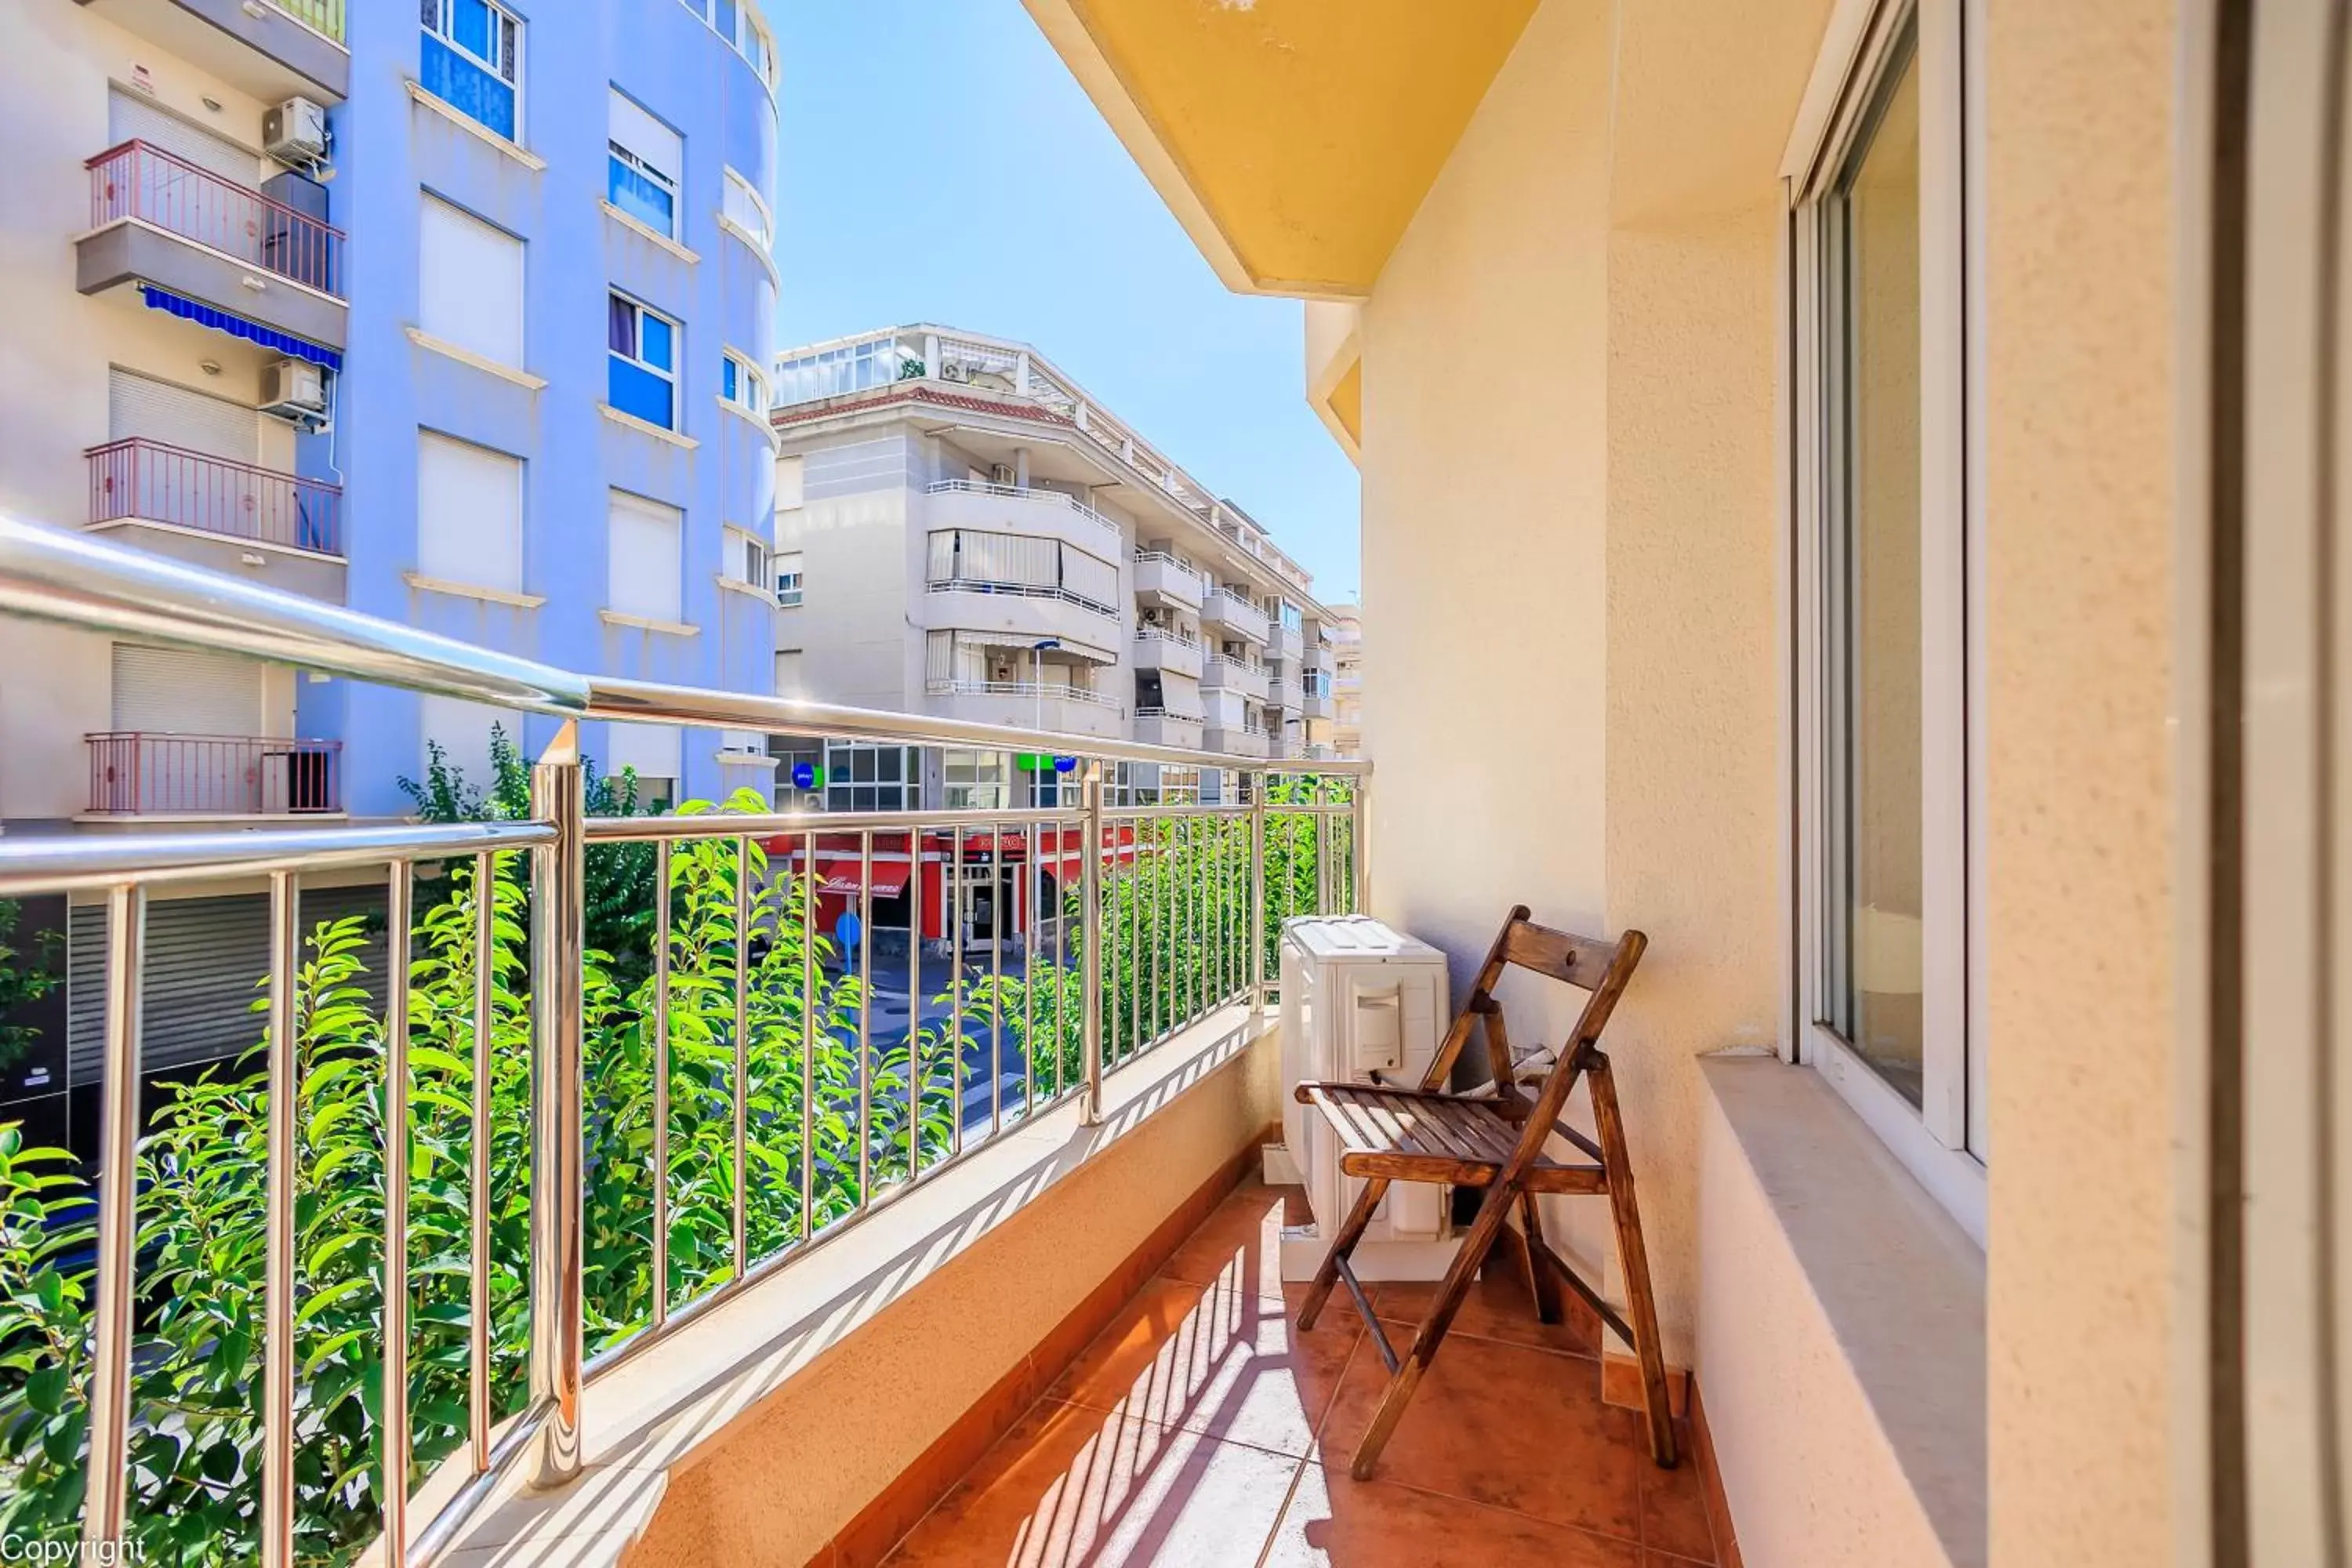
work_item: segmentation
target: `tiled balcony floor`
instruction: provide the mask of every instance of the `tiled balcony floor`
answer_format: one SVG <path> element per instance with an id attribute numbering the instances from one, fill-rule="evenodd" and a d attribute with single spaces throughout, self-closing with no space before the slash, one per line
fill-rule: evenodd
<path id="1" fill-rule="evenodd" d="M 1051 1568 L 1149 1563 L 1221 1568 L 1328 1563 L 1339 1568 L 1491 1568 L 1517 1562 L 1554 1568 L 1685 1568 L 1718 1562 L 1686 1431 L 1681 1468 L 1663 1472 L 1649 1462 L 1638 1414 L 1601 1404 L 1594 1351 L 1574 1328 L 1541 1326 L 1516 1283 L 1485 1280 L 1464 1310 L 1370 1483 L 1351 1480 L 1348 1462 L 1385 1385 L 1385 1372 L 1343 1294 L 1334 1299 L 1312 1333 L 1299 1334 L 1288 1321 L 1301 1289 L 1280 1284 L 1276 1245 L 1288 1193 L 1251 1183 L 1235 1193 L 1190 1237 L 1049 1392 L 913 1531 L 888 1561 L 904 1568 Z M 1374 1302 L 1401 1347 L 1430 1286 L 1375 1287 Z"/>

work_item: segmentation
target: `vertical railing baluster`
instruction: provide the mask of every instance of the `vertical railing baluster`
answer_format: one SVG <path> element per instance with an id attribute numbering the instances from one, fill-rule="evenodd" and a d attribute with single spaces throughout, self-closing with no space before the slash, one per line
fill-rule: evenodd
<path id="1" fill-rule="evenodd" d="M 537 1484 L 551 1487 L 570 1480 L 581 1468 L 581 1399 L 584 1339 L 583 1199 L 584 859 L 583 778 L 576 722 L 566 721 L 530 773 L 530 815 L 556 829 L 554 843 L 533 847 L 530 920 L 533 1078 L 530 1368 L 530 1405 L 546 1411 L 539 1438 Z"/>
<path id="2" fill-rule="evenodd" d="M 802 1016 L 800 1184 L 801 1238 L 805 1245 L 814 1236 L 814 1093 L 815 1039 L 819 1009 L 815 993 L 814 943 L 817 938 L 817 899 L 815 875 L 817 838 L 813 829 L 803 834 L 802 876 Z"/>
<path id="3" fill-rule="evenodd" d="M 1003 1108 L 1003 1016 L 1002 995 L 1003 969 L 1002 930 L 1005 919 L 1003 861 L 1003 823 L 998 822 L 990 826 L 990 871 L 989 905 L 991 915 L 990 949 L 991 976 L 990 997 L 991 1056 L 991 1137 L 1002 1132 Z"/>
<path id="4" fill-rule="evenodd" d="M 923 1060 L 922 1005 L 920 980 L 923 907 L 921 891 L 922 838 L 920 822 L 911 825 L 908 837 L 908 1045 L 909 1058 L 909 1082 L 908 1180 L 919 1178 L 922 1171 Z"/>
<path id="5" fill-rule="evenodd" d="M 1066 889 L 1068 860 L 1062 851 L 1069 844 L 1066 826 L 1057 821 L 1055 829 L 1056 850 L 1055 874 L 1056 901 L 1055 926 L 1054 1037 L 1055 1041 L 1055 1096 L 1058 1100 L 1068 1088 L 1062 1050 L 1066 1033 L 1066 961 L 1067 930 L 1070 913 Z"/>
<path id="6" fill-rule="evenodd" d="M 101 1137 L 97 1246 L 96 1324 L 88 1397 L 89 1451 L 86 1488 L 85 1558 L 101 1563 L 128 1535 L 129 1448 L 136 1261 L 136 1163 L 140 1121 L 146 890 L 134 883 L 109 889 Z"/>
<path id="7" fill-rule="evenodd" d="M 387 885 L 384 1136 L 384 1228 L 383 1277 L 383 1371 L 382 1406 L 383 1561 L 394 1568 L 405 1562 L 411 1436 L 408 1405 L 408 1330 L 407 1212 L 410 1184 L 409 978 L 413 915 L 412 868 L 406 861 L 396 861 L 390 867 Z"/>
<path id="8" fill-rule="evenodd" d="M 265 1208 L 265 1351 L 260 1516 L 263 1568 L 293 1568 L 295 1542 L 295 1300 L 296 1100 L 299 1088 L 295 1032 L 299 967 L 299 884 L 296 872 L 278 871 L 271 878 Z"/>
<path id="9" fill-rule="evenodd" d="M 872 829 L 861 830 L 857 899 L 859 918 L 858 950 L 856 958 L 858 984 L 857 1050 L 859 1201 L 861 1207 L 872 1200 L 871 1083 L 873 1066 L 871 1037 L 871 939 Z M 845 967 L 852 960 L 845 953 Z"/>
<path id="10" fill-rule="evenodd" d="M 750 1064 L 748 1007 L 751 937 L 751 867 L 749 835 L 735 836 L 736 863 L 733 893 L 734 934 L 733 1016 L 730 1149 L 733 1166 L 730 1237 L 732 1282 L 740 1282 L 748 1271 L 750 1261 L 748 1232 L 748 1116 Z"/>
<path id="11" fill-rule="evenodd" d="M 1103 981 L 1106 960 L 1103 944 L 1102 872 L 1101 862 L 1103 819 L 1101 763 L 1090 758 L 1086 763 L 1082 786 L 1081 879 L 1082 1022 L 1081 1026 L 1082 1064 L 1085 1076 L 1083 1119 L 1087 1125 L 1098 1124 L 1103 1119 Z"/>
<path id="12" fill-rule="evenodd" d="M 1024 917 L 1022 942 L 1024 968 L 1022 1036 L 1024 1075 L 1022 1118 L 1024 1121 L 1034 1114 L 1036 1089 L 1035 1061 L 1036 1043 L 1034 1000 L 1040 956 L 1039 864 L 1040 842 L 1039 825 L 1032 821 L 1025 829 L 1024 861 L 1029 887 L 1022 902 Z"/>
<path id="13" fill-rule="evenodd" d="M 963 887 L 962 882 L 963 829 L 960 821 L 951 827 L 942 916 L 950 933 L 949 1023 L 953 1067 L 951 1115 L 952 1122 L 951 1152 L 961 1154 L 964 1146 L 965 1067 L 963 942 L 962 937 Z"/>
<path id="14" fill-rule="evenodd" d="M 651 1324 L 658 1331 L 665 1324 L 668 1316 L 670 1194 L 668 1182 L 671 1106 L 671 1049 L 670 1034 L 672 843 L 666 838 L 656 841 L 655 851 L 656 917 L 653 1016 L 655 1089 L 652 1137 L 653 1187 L 651 1253 L 652 1292 Z"/>
<path id="15" fill-rule="evenodd" d="M 1352 913 L 1366 913 L 1370 908 L 1370 884 L 1369 793 L 1370 784 L 1370 774 L 1360 773 L 1353 779 L 1350 815 L 1350 848 L 1352 891 Z"/>
<path id="16" fill-rule="evenodd" d="M 491 1167 L 496 891 L 496 858 L 487 850 L 475 857 L 474 991 L 472 1029 L 472 1095 L 469 1161 L 469 1307 L 467 1359 L 469 1444 L 474 1474 L 489 1469 L 492 1410 L 490 1389 Z"/>
<path id="17" fill-rule="evenodd" d="M 1265 1004 L 1266 935 L 1265 931 L 1267 829 L 1266 774 L 1256 772 L 1247 776 L 1251 807 L 1250 826 L 1249 949 L 1249 1006 L 1262 1011 Z"/>

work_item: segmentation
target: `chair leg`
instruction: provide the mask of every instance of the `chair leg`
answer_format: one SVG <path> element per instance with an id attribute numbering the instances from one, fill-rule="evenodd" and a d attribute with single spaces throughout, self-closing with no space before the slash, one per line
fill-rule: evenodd
<path id="1" fill-rule="evenodd" d="M 1474 1224 L 1454 1258 L 1431 1305 L 1355 1452 L 1350 1471 L 1357 1480 L 1370 1479 L 1380 1455 L 1410 1403 L 1420 1380 L 1434 1356 L 1483 1262 L 1498 1239 L 1513 1199 L 1507 1186 L 1491 1187 Z"/>
<path id="2" fill-rule="evenodd" d="M 1563 1321 L 1564 1310 L 1560 1283 L 1550 1268 L 1537 1256 L 1536 1246 L 1545 1241 L 1537 1194 L 1524 1191 L 1520 1198 L 1521 1221 L 1526 1238 L 1524 1248 L 1528 1274 L 1539 1321 L 1546 1324 L 1559 1324 Z"/>
<path id="3" fill-rule="evenodd" d="M 1321 1263 L 1297 1314 L 1297 1324 L 1301 1332 L 1311 1331 L 1339 1277 L 1339 1262 L 1350 1256 L 1368 1226 L 1391 1181 L 1387 1177 L 1367 1177 L 1362 1190 Z"/>
<path id="4" fill-rule="evenodd" d="M 1628 1143 L 1607 1058 L 1594 1051 L 1587 1073 L 1627 1296 L 1627 1316 L 1642 1373 L 1650 1447 L 1655 1464 L 1672 1468 L 1676 1462 L 1675 1443 L 1654 1300 L 1638 1211 Z"/>

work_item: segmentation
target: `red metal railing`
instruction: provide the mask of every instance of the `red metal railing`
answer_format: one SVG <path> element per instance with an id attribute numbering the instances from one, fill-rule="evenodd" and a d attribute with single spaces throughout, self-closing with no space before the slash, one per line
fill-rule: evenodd
<path id="1" fill-rule="evenodd" d="M 134 217 L 341 299 L 342 232 L 248 187 L 218 176 L 145 142 L 133 139 L 89 159 L 92 228 L 122 219 Z"/>
<path id="2" fill-rule="evenodd" d="M 89 734 L 90 813 L 107 815 L 272 816 L 330 813 L 341 810 L 341 742 L 330 741 L 131 732 Z"/>
<path id="3" fill-rule="evenodd" d="M 232 538 L 340 555 L 341 487 L 140 438 L 128 438 L 89 449 L 89 521 L 99 523 L 133 518 L 177 525 Z"/>

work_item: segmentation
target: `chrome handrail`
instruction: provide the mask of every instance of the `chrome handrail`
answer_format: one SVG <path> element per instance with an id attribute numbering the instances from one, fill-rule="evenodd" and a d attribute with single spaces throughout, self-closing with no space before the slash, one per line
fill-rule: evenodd
<path id="1" fill-rule="evenodd" d="M 466 1467 L 453 1498 L 430 1520 L 409 1517 L 410 1434 L 404 1414 L 383 1426 L 385 1561 L 416 1568 L 444 1552 L 511 1466 L 529 1461 L 537 1483 L 562 1483 L 583 1465 L 582 1408 L 591 1372 L 650 1343 L 1003 1131 L 1009 1110 L 1002 1014 L 990 1012 L 995 1063 L 984 1130 L 971 1116 L 963 1077 L 968 908 L 988 910 L 987 1009 L 1002 1007 L 1006 915 L 1033 959 L 1051 930 L 1055 995 L 1074 977 L 1081 995 L 1076 1068 L 1044 1096 L 1023 1016 L 1021 1120 L 1073 1099 L 1088 1122 L 1099 1121 L 1110 1032 L 1131 1058 L 1221 1007 L 1266 1005 L 1269 918 L 1366 904 L 1369 768 L 1357 762 L 1285 770 L 1252 756 L 584 674 L 509 656 L 87 537 L 0 514 L 0 612 L 172 646 L 228 653 L 567 720 L 532 773 L 529 818 L 516 822 L 0 838 L 0 894 L 104 891 L 109 913 L 100 1139 L 112 1173 L 133 1168 L 138 1147 L 145 911 L 151 887 L 205 879 L 267 877 L 270 926 L 262 1448 L 257 1459 L 264 1564 L 290 1564 L 294 1548 L 299 1375 L 294 1363 L 296 986 L 303 965 L 300 901 L 306 873 L 383 868 L 390 954 L 412 951 L 419 865 L 470 860 L 477 890 L 492 886 L 497 854 L 528 854 L 531 1197 L 529 1397 L 493 1443 L 488 1094 L 474 1096 L 467 1441 L 448 1462 Z M 812 1028 L 803 1022 L 800 1236 L 761 1260 L 746 1240 L 747 984 L 740 962 L 734 979 L 734 1207 L 729 1277 L 671 1311 L 661 1205 L 653 1256 L 662 1307 L 591 1363 L 584 1353 L 584 858 L 589 844 L 651 843 L 665 891 L 678 843 L 728 840 L 736 853 L 734 931 L 749 931 L 752 841 L 779 846 L 813 927 L 818 860 L 856 838 L 855 907 L 871 931 L 878 836 L 905 838 L 910 898 L 908 995 L 922 995 L 924 868 L 934 847 L 957 1001 L 951 1153 L 910 1171 L 878 1199 L 866 1175 L 873 1141 L 866 1070 L 856 1076 L 860 1180 L 851 1210 L 817 1231 L 809 1200 Z M 1076 806 L 864 813 L 793 812 L 586 819 L 577 720 L 654 721 L 1081 758 Z M 129 1521 L 134 1317 L 139 1267 L 136 1184 L 114 1179 L 99 1194 L 84 1539 L 120 1546 Z M 1234 776 L 1244 803 L 1110 805 L 1106 761 L 1132 761 Z M 478 890 L 471 915 L 473 1082 L 488 1082 L 495 989 L 493 900 Z M 670 900 L 660 899 L 654 1028 L 667 1061 Z M 1049 875 L 1056 900 L 1079 882 L 1077 973 L 1063 947 L 1070 920 L 1043 916 Z M 406 1109 L 406 1044 L 395 1029 L 385 1053 L 390 1117 Z M 383 1400 L 399 1405 L 408 1390 L 405 1344 L 384 1347 Z M 1289 773 L 1312 781 L 1309 798 L 1270 805 L 1267 779 Z M 385 1163 L 387 1213 L 405 1210 L 405 1156 Z M 871 987 L 856 989 L 856 1050 L 870 1062 Z M 388 1247 L 385 1291 L 405 1289 L 405 1247 Z M 1277 834 L 1293 858 L 1276 889 L 1265 858 Z M 923 1101 L 921 1050 L 911 1049 L 910 1115 Z M 405 1016 L 404 969 L 388 1016 Z M 871 973 L 871 937 L 859 945 L 857 973 Z M 814 945 L 802 942 L 803 997 Z"/>

